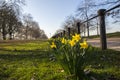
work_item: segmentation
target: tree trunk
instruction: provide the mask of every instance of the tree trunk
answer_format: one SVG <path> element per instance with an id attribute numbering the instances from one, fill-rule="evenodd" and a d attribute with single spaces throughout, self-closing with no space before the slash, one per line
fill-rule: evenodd
<path id="1" fill-rule="evenodd" d="M 96 17 L 97 25 L 97 34 L 99 37 L 99 26 L 98 19 Z"/>
<path id="2" fill-rule="evenodd" d="M 98 25 L 97 27 L 97 34 L 99 37 Z"/>
<path id="3" fill-rule="evenodd" d="M 9 40 L 12 40 L 12 32 L 10 32 L 9 35 L 10 39 L 9 37 Z"/>
<path id="4" fill-rule="evenodd" d="M 13 39 L 12 37 L 13 41 L 15 38 L 14 32 L 12 35 Z"/>
<path id="5" fill-rule="evenodd" d="M 26 26 L 26 31 L 25 36 L 26 34 L 26 39 L 28 39 L 28 26 Z"/>
<path id="6" fill-rule="evenodd" d="M 5 22 L 3 22 L 2 28 L 2 32 L 3 40 L 6 40 L 6 33 L 5 26 Z"/>

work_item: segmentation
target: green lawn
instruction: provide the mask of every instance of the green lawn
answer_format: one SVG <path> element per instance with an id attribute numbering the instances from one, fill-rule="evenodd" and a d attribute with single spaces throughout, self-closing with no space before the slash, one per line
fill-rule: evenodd
<path id="1" fill-rule="evenodd" d="M 107 33 L 107 36 L 106 34 L 107 38 L 120 38 L 120 32 L 116 32 L 112 33 Z M 99 38 L 101 36 L 95 35 L 91 36 L 88 38 Z"/>
<path id="2" fill-rule="evenodd" d="M 25 41 L 17 42 L 19 41 L 11 42 L 7 41 L 9 42 L 4 42 L 0 43 L 0 80 L 60 80 L 64 80 L 64 79 L 63 75 L 65 75 L 65 73 L 60 71 L 63 69 L 55 62 L 49 60 L 50 51 L 49 53 L 48 48 L 48 42 L 46 41 Z"/>
<path id="3" fill-rule="evenodd" d="M 120 32 L 113 32 L 115 33 L 111 33 L 107 34 L 108 39 L 109 38 L 114 37 L 120 38 Z"/>
<path id="4" fill-rule="evenodd" d="M 91 75 L 95 77 L 99 80 L 101 80 L 108 79 L 112 74 L 115 78 L 120 79 L 120 61 L 119 63 L 120 59 L 120 53 L 119 51 L 109 50 L 101 51 L 101 50 L 97 48 L 93 48 L 93 50 L 91 50 L 89 54 L 86 56 L 86 63 L 85 65 L 86 69 L 92 70 L 91 71 Z"/>
<path id="5" fill-rule="evenodd" d="M 62 72 L 62 69 L 60 65 L 55 61 L 50 60 L 51 53 L 49 47 L 49 43 L 45 40 L 39 40 L 41 41 L 35 40 L 37 41 L 1 41 L 0 44 L 0 80 L 66 80 L 65 78 L 66 76 L 65 72 Z M 100 49 L 94 48 L 95 49 L 91 49 L 91 51 L 85 56 L 86 58 L 86 63 L 84 64 L 85 68 L 90 70 L 90 76 L 93 76 L 99 80 L 102 80 L 111 76 L 112 75 L 113 75 L 117 78 L 120 79 L 120 52 L 111 50 L 101 51 Z"/>

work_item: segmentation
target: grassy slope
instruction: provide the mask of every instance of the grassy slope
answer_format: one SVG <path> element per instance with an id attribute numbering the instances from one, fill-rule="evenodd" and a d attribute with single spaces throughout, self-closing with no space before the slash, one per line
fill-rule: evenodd
<path id="1" fill-rule="evenodd" d="M 63 69 L 56 63 L 58 62 L 53 62 L 49 60 L 49 55 L 51 54 L 48 47 L 48 42 L 46 41 L 17 41 L 11 42 L 8 41 L 4 42 L 0 42 L 0 80 L 32 80 L 30 79 L 37 80 L 65 80 L 65 73 L 60 71 Z M 86 69 L 90 69 L 91 71 L 91 73 L 90 74 L 95 77 L 99 80 L 103 80 L 103 78 L 106 78 L 110 76 L 111 75 L 115 75 L 115 77 L 120 78 L 120 62 L 119 64 L 120 58 L 120 52 L 109 50 L 103 51 L 93 48 L 95 49 L 91 49 L 91 50 L 86 56 L 86 61 L 85 65 Z"/>
<path id="2" fill-rule="evenodd" d="M 48 47 L 48 42 L 40 41 L 29 42 L 25 42 L 21 41 L 23 42 L 10 42 L 0 43 L 0 80 L 52 80 L 56 79 L 57 80 L 63 78 L 64 73 L 62 73 L 60 72 L 61 68 L 56 62 L 53 62 L 49 60 L 49 56 Z"/>
<path id="3" fill-rule="evenodd" d="M 107 34 L 107 37 L 116 37 L 120 38 L 120 32 L 114 32 L 116 33 L 111 33 Z"/>
<path id="4" fill-rule="evenodd" d="M 120 52 L 118 51 L 109 50 L 101 51 L 101 50 L 97 48 L 93 48 L 88 54 L 86 57 L 87 57 L 86 59 L 86 63 L 85 65 L 86 69 L 90 69 L 91 71 L 91 75 L 98 79 L 99 80 L 101 80 L 106 79 L 112 75 L 113 75 L 118 79 L 120 79 L 120 62 L 119 64 L 120 58 Z"/>
<path id="5" fill-rule="evenodd" d="M 117 37 L 115 38 L 120 38 L 120 32 L 116 32 L 112 33 L 107 33 L 107 38 L 112 38 Z M 95 35 L 93 36 L 88 37 L 90 38 L 98 38 L 100 36 Z"/>

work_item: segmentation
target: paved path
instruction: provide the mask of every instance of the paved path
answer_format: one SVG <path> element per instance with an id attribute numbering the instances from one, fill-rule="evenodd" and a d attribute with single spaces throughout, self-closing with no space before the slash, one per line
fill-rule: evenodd
<path id="1" fill-rule="evenodd" d="M 113 49 L 119 51 L 120 51 L 120 38 L 107 38 L 107 46 L 109 49 Z M 87 40 L 89 44 L 90 44 L 96 47 L 100 47 L 100 39 L 98 38 L 94 38 L 96 39 L 89 39 Z"/>

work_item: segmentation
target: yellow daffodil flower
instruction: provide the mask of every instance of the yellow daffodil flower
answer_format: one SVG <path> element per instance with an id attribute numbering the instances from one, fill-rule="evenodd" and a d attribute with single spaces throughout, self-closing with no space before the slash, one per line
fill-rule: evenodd
<path id="1" fill-rule="evenodd" d="M 71 38 L 77 42 L 81 39 L 80 34 L 74 34 L 76 35 L 72 36 L 73 37 Z"/>
<path id="2" fill-rule="evenodd" d="M 82 42 L 84 43 L 80 43 L 81 48 L 85 49 L 86 47 L 87 49 L 88 45 L 86 41 Z"/>
<path id="3" fill-rule="evenodd" d="M 53 43 L 49 46 L 52 48 L 56 48 L 56 46 L 54 42 L 51 42 Z"/>
<path id="4" fill-rule="evenodd" d="M 66 42 L 68 41 L 64 38 L 63 37 L 61 42 L 64 44 L 68 43 Z"/>
<path id="5" fill-rule="evenodd" d="M 75 41 L 74 40 L 70 40 L 69 43 L 72 47 L 75 45 Z"/>

